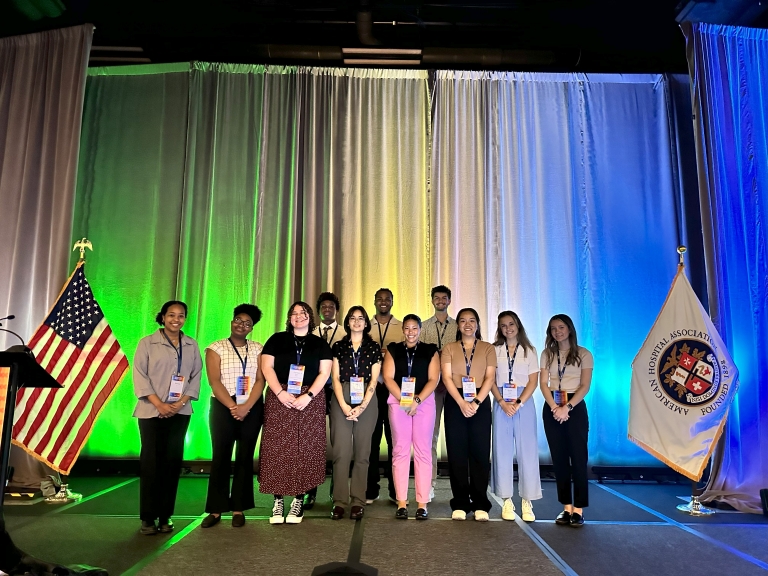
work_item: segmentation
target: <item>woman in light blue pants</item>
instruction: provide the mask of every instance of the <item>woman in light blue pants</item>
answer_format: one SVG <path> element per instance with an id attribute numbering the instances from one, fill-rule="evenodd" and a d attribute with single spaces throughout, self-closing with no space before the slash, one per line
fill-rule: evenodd
<path id="1" fill-rule="evenodd" d="M 491 390 L 494 397 L 491 490 L 503 500 L 502 519 L 515 520 L 515 508 L 512 498 L 514 491 L 514 459 L 517 459 L 522 512 L 522 520 L 529 522 L 535 521 L 531 502 L 542 497 L 539 469 L 536 412 L 532 395 L 538 385 L 539 367 L 537 351 L 530 343 L 519 317 L 513 311 L 504 311 L 498 315 L 498 328 L 494 344 L 497 358 L 496 384 Z"/>

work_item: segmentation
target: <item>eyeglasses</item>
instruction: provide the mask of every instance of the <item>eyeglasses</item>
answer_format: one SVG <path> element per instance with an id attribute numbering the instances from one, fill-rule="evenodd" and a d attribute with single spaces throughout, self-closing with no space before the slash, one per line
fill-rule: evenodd
<path id="1" fill-rule="evenodd" d="M 254 325 L 251 321 L 243 320 L 239 318 L 234 318 L 232 322 L 236 324 L 241 325 L 246 328 L 250 328 Z"/>

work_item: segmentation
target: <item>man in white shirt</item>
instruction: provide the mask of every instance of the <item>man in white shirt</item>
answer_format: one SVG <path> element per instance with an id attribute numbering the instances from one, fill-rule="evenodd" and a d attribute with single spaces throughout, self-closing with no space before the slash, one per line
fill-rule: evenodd
<path id="1" fill-rule="evenodd" d="M 431 299 L 435 313 L 422 323 L 422 328 L 419 341 L 436 345 L 439 352 L 447 344 L 456 341 L 457 324 L 455 320 L 448 315 L 448 308 L 451 302 L 451 290 L 442 284 L 431 289 Z M 444 384 L 440 381 L 435 391 L 436 416 L 432 447 L 433 468 L 432 487 L 430 497 L 434 499 L 434 490 L 436 485 L 438 456 L 437 451 L 439 440 L 441 421 L 446 392 Z"/>

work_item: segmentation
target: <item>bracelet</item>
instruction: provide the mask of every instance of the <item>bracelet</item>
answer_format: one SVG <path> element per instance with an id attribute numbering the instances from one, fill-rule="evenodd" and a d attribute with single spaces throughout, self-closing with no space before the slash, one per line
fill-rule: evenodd
<path id="1" fill-rule="evenodd" d="M 282 393 L 286 391 L 285 390 L 281 388 L 279 392 L 275 395 L 278 396 Z"/>

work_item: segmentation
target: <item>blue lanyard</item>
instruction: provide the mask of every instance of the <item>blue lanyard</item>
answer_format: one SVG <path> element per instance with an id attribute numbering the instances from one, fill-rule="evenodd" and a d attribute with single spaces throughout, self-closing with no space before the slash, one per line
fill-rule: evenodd
<path id="1" fill-rule="evenodd" d="M 560 350 L 558 348 L 558 371 L 559 381 L 558 390 L 561 390 L 561 385 L 563 376 L 565 375 L 565 371 L 567 367 L 567 364 L 561 368 Z"/>
<path id="2" fill-rule="evenodd" d="M 507 354 L 509 373 L 509 383 L 511 384 L 513 381 L 513 370 L 515 359 L 519 345 L 519 343 L 515 348 L 514 354 L 510 358 L 510 354 L 508 345 L 505 345 Z"/>
<path id="3" fill-rule="evenodd" d="M 179 348 L 177 349 L 172 343 L 168 337 L 162 329 L 160 330 L 163 336 L 169 344 L 174 350 L 177 356 L 177 370 L 176 374 L 181 376 L 182 354 L 183 356 L 182 347 L 182 340 L 183 334 L 180 330 L 179 335 Z"/>
<path id="4" fill-rule="evenodd" d="M 412 368 L 416 352 L 418 346 L 418 342 L 413 349 L 413 354 L 410 354 L 407 345 L 404 343 L 406 350 L 408 374 L 409 379 L 411 376 Z"/>
<path id="5" fill-rule="evenodd" d="M 461 342 L 462 350 L 464 355 L 467 375 L 469 377 L 474 354 L 476 349 L 477 339 L 475 339 L 470 357 L 471 358 L 467 359 L 466 352 L 464 346 L 463 341 Z"/>
<path id="6" fill-rule="evenodd" d="M 230 337 L 228 340 L 238 357 L 242 366 L 242 373 L 244 377 L 246 375 L 246 371 L 248 356 L 248 344 L 247 340 L 245 346 L 246 350 L 245 359 L 243 359 Z"/>
<path id="7" fill-rule="evenodd" d="M 296 348 L 297 356 L 297 362 L 296 360 L 297 365 L 301 365 L 301 357 L 305 343 L 306 342 L 302 342 L 300 347 L 299 345 L 299 341 L 294 335 L 294 340 Z"/>

